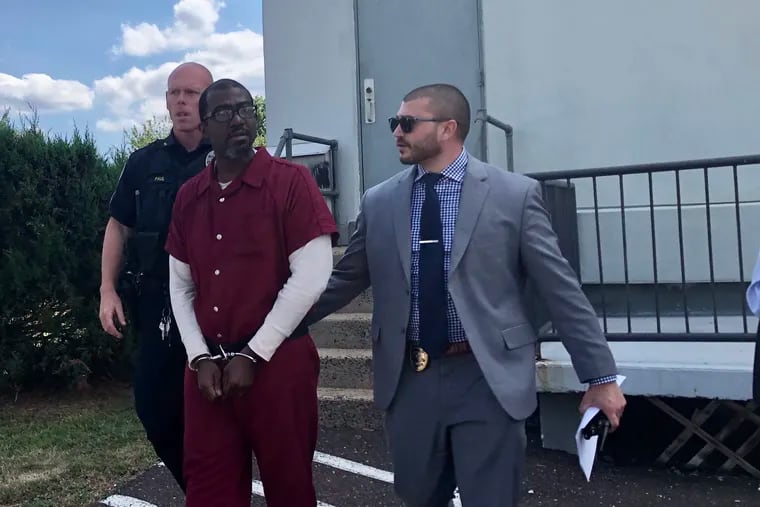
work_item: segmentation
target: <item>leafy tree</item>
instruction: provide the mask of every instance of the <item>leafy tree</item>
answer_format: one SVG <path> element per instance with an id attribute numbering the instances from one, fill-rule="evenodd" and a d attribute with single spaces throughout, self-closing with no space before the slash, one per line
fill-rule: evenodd
<path id="1" fill-rule="evenodd" d="M 100 267 L 100 253 L 109 198 L 121 168 L 98 154 L 94 140 L 88 132 L 75 131 L 70 138 L 50 137 L 41 131 L 36 117 L 22 119 L 20 126 L 13 125 L 6 112 L 0 121 L 0 177 L 4 183 L 0 188 L 0 341 L 0 389 L 15 392 L 36 385 L 86 384 L 89 378 L 110 376 L 117 370 L 128 371 L 125 344 L 116 342 L 101 330 L 98 319 L 98 294 Z"/>
<path id="2" fill-rule="evenodd" d="M 254 103 L 257 109 L 257 121 L 258 125 L 256 138 L 253 145 L 257 147 L 266 146 L 266 104 L 263 96 L 258 95 L 254 97 Z"/>
<path id="3" fill-rule="evenodd" d="M 169 134 L 172 125 L 168 114 L 158 118 L 156 115 L 149 119 L 139 126 L 132 126 L 130 130 L 125 132 L 126 143 L 131 151 L 135 151 L 149 144 L 158 139 L 164 138 Z"/>

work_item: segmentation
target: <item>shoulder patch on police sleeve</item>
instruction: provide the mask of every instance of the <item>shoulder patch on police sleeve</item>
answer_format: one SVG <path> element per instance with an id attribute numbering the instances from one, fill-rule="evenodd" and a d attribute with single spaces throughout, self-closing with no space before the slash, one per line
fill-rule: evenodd
<path id="1" fill-rule="evenodd" d="M 208 165 L 215 157 L 214 151 L 212 149 L 207 155 L 205 161 L 205 165 Z"/>

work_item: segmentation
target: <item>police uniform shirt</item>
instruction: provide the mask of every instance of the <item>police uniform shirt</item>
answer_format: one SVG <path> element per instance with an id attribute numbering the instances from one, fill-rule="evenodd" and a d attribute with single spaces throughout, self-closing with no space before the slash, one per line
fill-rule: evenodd
<path id="1" fill-rule="evenodd" d="M 176 140 L 172 132 L 167 138 L 158 140 L 136 151 L 130 156 L 123 169 L 116 188 L 109 205 L 109 213 L 116 220 L 125 226 L 135 229 L 136 237 L 134 255 L 140 259 L 133 259 L 140 264 L 140 270 L 163 277 L 168 275 L 168 257 L 163 247 L 171 216 L 172 205 L 177 192 L 183 183 L 201 171 L 210 161 L 213 156 L 210 144 L 205 140 L 194 150 L 189 152 Z"/>

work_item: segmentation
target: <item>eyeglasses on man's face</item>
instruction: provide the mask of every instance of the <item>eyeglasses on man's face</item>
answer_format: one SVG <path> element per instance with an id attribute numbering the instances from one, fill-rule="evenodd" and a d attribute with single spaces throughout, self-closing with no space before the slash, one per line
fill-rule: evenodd
<path id="1" fill-rule="evenodd" d="M 256 105 L 244 104 L 236 107 L 232 106 L 221 106 L 217 108 L 210 114 L 205 117 L 204 120 L 211 118 L 218 122 L 222 123 L 231 121 L 235 114 L 237 113 L 240 118 L 245 120 L 254 118 L 256 115 Z"/>

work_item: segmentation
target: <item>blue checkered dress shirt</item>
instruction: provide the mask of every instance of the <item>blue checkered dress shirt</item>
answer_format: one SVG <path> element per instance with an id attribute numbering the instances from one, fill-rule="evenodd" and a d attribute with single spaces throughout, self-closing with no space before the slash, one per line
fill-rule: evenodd
<path id="1" fill-rule="evenodd" d="M 459 208 L 462 186 L 468 162 L 468 152 L 463 149 L 459 156 L 442 172 L 443 177 L 434 185 L 439 198 L 443 231 L 444 255 L 444 267 L 446 275 L 446 287 L 448 287 L 448 273 L 451 261 L 451 251 Z M 428 172 L 418 165 L 414 168 L 417 172 L 412 190 L 411 211 L 411 311 L 407 333 L 407 340 L 415 342 L 419 342 L 419 250 L 421 210 L 425 197 L 425 185 L 420 179 Z M 462 342 L 468 340 L 450 294 L 448 294 L 448 342 Z M 591 385 L 616 381 L 616 376 L 606 376 L 588 381 Z"/>
<path id="2" fill-rule="evenodd" d="M 451 250 L 458 213 L 462 185 L 468 161 L 467 151 L 463 150 L 460 154 L 442 173 L 443 177 L 434 185 L 439 198 L 443 231 L 444 257 L 444 267 L 446 274 L 446 287 L 448 280 L 448 273 L 451 261 Z M 420 179 L 427 173 L 419 164 L 416 168 L 417 173 L 412 191 L 411 212 L 411 243 L 412 247 L 411 258 L 411 312 L 409 325 L 407 329 L 407 338 L 412 341 L 419 341 L 419 258 L 420 222 L 422 206 L 425 198 L 425 185 Z M 448 294 L 448 337 L 450 342 L 461 342 L 466 341 L 466 336 L 452 299 Z"/>

